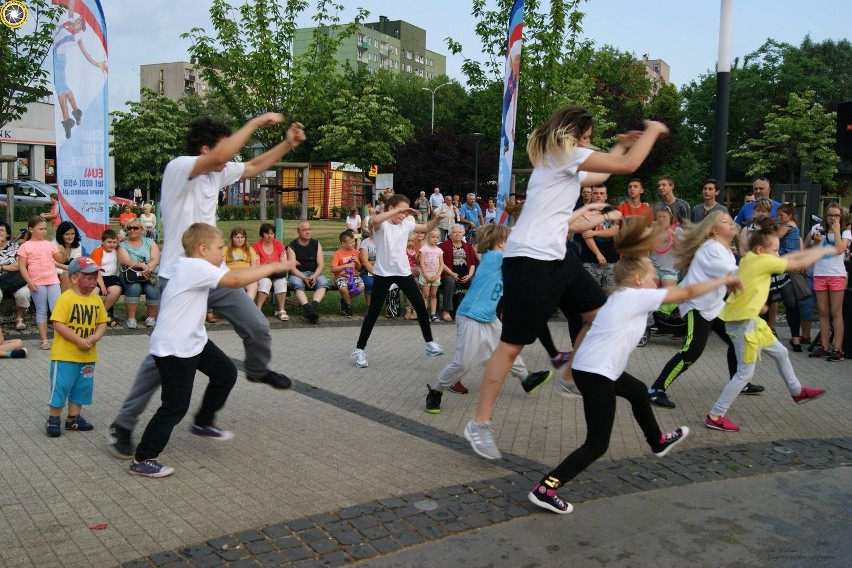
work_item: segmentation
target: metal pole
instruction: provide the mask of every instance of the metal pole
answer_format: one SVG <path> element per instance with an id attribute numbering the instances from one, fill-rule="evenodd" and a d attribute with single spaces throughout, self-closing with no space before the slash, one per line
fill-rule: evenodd
<path id="1" fill-rule="evenodd" d="M 484 134 L 480 133 L 473 133 L 472 135 L 475 140 L 475 151 L 474 174 L 474 184 L 473 191 L 477 196 L 479 195 L 478 188 L 478 169 L 479 147 Z"/>
<path id="2" fill-rule="evenodd" d="M 718 54 L 715 117 L 715 127 L 711 171 L 720 188 L 724 188 L 726 179 L 726 161 L 728 125 L 731 62 L 733 0 L 721 0 L 719 42 L 719 50 Z"/>
<path id="3" fill-rule="evenodd" d="M 421 90 L 431 91 L 431 132 L 434 133 L 434 127 L 435 105 L 435 95 L 438 89 L 444 86 L 451 84 L 450 82 L 439 85 L 433 89 L 426 87 L 422 87 Z"/>
<path id="4" fill-rule="evenodd" d="M 302 170 L 302 175 L 301 186 L 304 190 L 300 192 L 301 204 L 301 208 L 300 217 L 301 221 L 307 221 L 308 213 L 308 208 L 309 178 L 310 166 L 306 165 Z"/>
<path id="5" fill-rule="evenodd" d="M 17 160 L 17 156 L 13 155 L 0 155 L 0 164 L 7 163 L 7 176 L 5 189 L 7 209 L 7 222 L 10 227 L 14 227 L 14 170 Z M 0 175 L 2 175 L 2 169 L 0 169 Z M 13 237 L 9 234 L 10 239 Z"/>

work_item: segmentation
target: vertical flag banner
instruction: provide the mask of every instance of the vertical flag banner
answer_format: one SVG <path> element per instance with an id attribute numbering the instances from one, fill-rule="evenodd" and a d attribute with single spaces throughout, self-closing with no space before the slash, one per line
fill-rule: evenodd
<path id="1" fill-rule="evenodd" d="M 496 213 L 497 222 L 501 224 L 508 224 L 508 216 L 505 212 L 505 207 L 509 194 L 511 182 L 512 160 L 515 141 L 515 126 L 517 106 L 517 94 L 522 42 L 524 0 L 515 0 L 510 11 L 508 27 L 503 101 L 502 112 L 501 144 L 500 148 Z"/>
<path id="2" fill-rule="evenodd" d="M 56 136 L 57 179 L 62 220 L 70 221 L 78 228 L 84 253 L 88 254 L 99 245 L 102 231 L 108 227 L 109 214 L 108 201 L 108 150 L 107 31 L 102 9 L 99 0 L 52 0 L 53 4 L 65 6 L 67 10 L 60 18 L 52 46 Z"/>

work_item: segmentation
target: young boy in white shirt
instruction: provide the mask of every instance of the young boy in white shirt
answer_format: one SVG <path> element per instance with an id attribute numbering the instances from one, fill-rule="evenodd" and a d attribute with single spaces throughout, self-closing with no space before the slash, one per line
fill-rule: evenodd
<path id="1" fill-rule="evenodd" d="M 150 477 L 164 477 L 174 472 L 173 468 L 158 463 L 156 459 L 165 447 L 173 429 L 184 417 L 189 407 L 196 369 L 208 376 L 210 381 L 191 430 L 194 436 L 221 441 L 230 440 L 234 434 L 214 426 L 215 413 L 223 407 L 236 381 L 237 369 L 232 362 L 207 336 L 204 324 L 209 290 L 218 287 L 239 288 L 275 273 L 288 270 L 293 266 L 288 262 L 275 262 L 238 270 L 229 271 L 223 264 L 224 238 L 218 228 L 202 223 L 193 223 L 183 234 L 182 243 L 186 256 L 178 259 L 161 299 L 158 323 L 150 337 L 149 352 L 153 357 L 161 377 L 162 403 L 146 428 L 129 469 L 129 473 Z"/>

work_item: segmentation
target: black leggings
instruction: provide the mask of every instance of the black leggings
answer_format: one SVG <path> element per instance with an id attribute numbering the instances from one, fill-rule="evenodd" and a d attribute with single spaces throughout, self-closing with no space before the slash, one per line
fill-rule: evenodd
<path id="1" fill-rule="evenodd" d="M 415 280 L 410 276 L 386 276 L 374 275 L 373 288 L 371 301 L 363 323 L 356 347 L 364 350 L 381 311 L 391 285 L 395 283 L 410 301 L 417 315 L 418 322 L 425 342 L 433 341 L 429 318 L 430 315 L 423 300 L 422 294 Z"/>
<path id="2" fill-rule="evenodd" d="M 606 453 L 610 439 L 616 410 L 616 397 L 622 397 L 629 401 L 635 419 L 642 430 L 649 445 L 659 443 L 662 435 L 651 408 L 644 383 L 625 372 L 615 381 L 601 375 L 574 369 L 573 378 L 583 397 L 584 413 L 587 429 L 587 436 L 584 444 L 567 457 L 559 466 L 542 479 L 541 483 L 554 488 L 564 484 L 575 477 L 591 464 Z"/>
<path id="3" fill-rule="evenodd" d="M 652 386 L 654 390 L 667 390 L 672 383 L 695 362 L 699 359 L 705 348 L 711 330 L 727 344 L 727 362 L 729 378 L 733 378 L 737 368 L 737 363 L 732 341 L 726 333 L 724 322 L 718 318 L 711 321 L 707 320 L 694 310 L 689 310 L 683 318 L 687 326 L 682 347 L 665 366 Z"/>
<path id="4" fill-rule="evenodd" d="M 189 358 L 170 356 L 163 357 L 153 356 L 160 374 L 162 386 L 161 399 L 162 403 L 148 424 L 134 455 L 138 461 L 157 458 L 167 444 L 173 429 L 187 413 L 191 399 L 196 371 L 200 371 L 209 377 L 210 382 L 205 391 L 200 408 L 195 417 L 195 424 L 199 426 L 210 426 L 214 424 L 215 413 L 223 407 L 236 381 L 238 371 L 231 359 L 218 348 L 213 342 L 208 340 L 200 354 Z"/>
<path id="5" fill-rule="evenodd" d="M 791 332 L 792 337 L 800 337 L 801 333 L 801 317 L 798 302 L 792 282 L 788 279 L 787 283 L 781 287 L 778 291 L 781 297 L 781 300 L 785 307 L 785 316 Z"/>

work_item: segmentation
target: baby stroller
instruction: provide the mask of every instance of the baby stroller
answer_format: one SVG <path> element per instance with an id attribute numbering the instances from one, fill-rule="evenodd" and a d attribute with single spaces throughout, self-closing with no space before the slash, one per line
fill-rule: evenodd
<path id="1" fill-rule="evenodd" d="M 650 339 L 652 335 L 657 336 L 669 335 L 674 339 L 679 339 L 684 336 L 686 329 L 686 322 L 681 319 L 677 304 L 663 304 L 658 311 L 652 313 L 645 331 L 638 344 L 639 347 L 646 345 Z"/>

